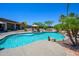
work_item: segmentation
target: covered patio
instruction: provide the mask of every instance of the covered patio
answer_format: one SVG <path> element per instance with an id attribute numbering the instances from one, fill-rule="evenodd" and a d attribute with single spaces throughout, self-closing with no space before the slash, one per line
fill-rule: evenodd
<path id="1" fill-rule="evenodd" d="M 0 18 L 0 32 L 6 31 L 10 31 L 19 30 L 23 29 L 23 24 L 18 22 L 9 20 L 2 18 Z"/>

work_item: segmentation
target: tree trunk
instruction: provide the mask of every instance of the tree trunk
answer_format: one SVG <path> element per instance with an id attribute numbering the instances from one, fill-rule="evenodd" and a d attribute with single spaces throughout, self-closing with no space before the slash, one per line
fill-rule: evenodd
<path id="1" fill-rule="evenodd" d="M 74 39 L 73 41 L 70 31 L 71 30 L 67 30 L 67 32 L 71 42 L 72 42 L 73 45 L 75 45 Z"/>
<path id="2" fill-rule="evenodd" d="M 37 31 L 40 32 L 40 30 L 41 29 L 37 28 Z"/>
<path id="3" fill-rule="evenodd" d="M 75 32 L 72 28 L 71 32 L 72 30 L 72 34 L 74 38 L 75 36 Z"/>
<path id="4" fill-rule="evenodd" d="M 76 45 L 78 45 L 78 41 L 76 35 L 75 37 L 75 41 Z"/>
<path id="5" fill-rule="evenodd" d="M 75 32 L 75 42 L 77 46 L 78 44 L 77 35 L 78 31 L 77 29 Z"/>

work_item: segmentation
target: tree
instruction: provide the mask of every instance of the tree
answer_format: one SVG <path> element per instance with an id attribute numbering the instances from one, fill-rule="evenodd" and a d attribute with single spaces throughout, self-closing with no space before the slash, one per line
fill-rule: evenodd
<path id="1" fill-rule="evenodd" d="M 36 23 L 32 23 L 39 26 L 40 28 L 44 26 L 45 25 L 41 22 L 34 22 Z"/>
<path id="2" fill-rule="evenodd" d="M 40 28 L 44 27 L 43 26 L 43 23 L 41 22 L 36 22 L 32 24 L 37 25 L 37 31 L 40 32 Z"/>
<path id="3" fill-rule="evenodd" d="M 61 24 L 58 24 L 54 25 L 54 27 L 57 31 L 58 32 L 62 30 L 63 25 Z"/>
<path id="4" fill-rule="evenodd" d="M 43 29 L 45 29 L 45 30 L 49 27 L 45 24 L 43 24 Z"/>
<path id="5" fill-rule="evenodd" d="M 46 30 L 48 28 L 50 27 L 48 26 L 51 26 L 53 22 L 51 21 L 47 21 L 43 22 L 36 22 L 32 24 L 38 25 L 39 30 L 41 28 L 42 28 Z"/>
<path id="6" fill-rule="evenodd" d="M 49 21 L 45 21 L 45 24 L 48 26 L 50 26 L 54 23 L 52 21 L 48 20 Z"/>
<path id="7" fill-rule="evenodd" d="M 61 28 L 62 30 L 65 30 L 67 33 L 70 39 L 71 42 L 72 42 L 73 45 L 77 45 L 78 44 L 78 41 L 77 41 L 77 34 L 78 34 L 78 30 L 79 30 L 79 18 L 74 13 L 70 13 L 69 16 L 63 16 L 60 18 L 61 25 L 59 24 L 57 26 L 54 27 Z M 73 38 L 73 37 L 75 37 Z M 74 39 L 75 38 L 75 39 Z"/>
<path id="8" fill-rule="evenodd" d="M 23 22 L 24 31 L 27 31 L 27 23 L 25 22 Z"/>

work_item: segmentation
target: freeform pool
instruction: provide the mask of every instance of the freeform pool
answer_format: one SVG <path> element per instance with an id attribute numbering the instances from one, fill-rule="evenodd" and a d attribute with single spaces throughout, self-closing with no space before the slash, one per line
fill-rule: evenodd
<path id="1" fill-rule="evenodd" d="M 62 34 L 55 32 L 42 32 L 40 33 L 27 33 L 19 34 L 15 34 L 7 36 L 1 40 L 6 40 L 4 43 L 0 44 L 0 47 L 3 48 L 13 48 L 21 46 L 26 45 L 33 42 L 40 40 L 47 40 L 49 35 L 51 38 L 58 40 L 56 41 L 60 41 L 64 39 L 64 36 Z"/>

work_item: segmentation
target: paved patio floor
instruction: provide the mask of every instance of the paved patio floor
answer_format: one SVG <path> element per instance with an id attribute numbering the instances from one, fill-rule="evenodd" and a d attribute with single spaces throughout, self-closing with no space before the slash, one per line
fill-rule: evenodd
<path id="1" fill-rule="evenodd" d="M 50 40 L 50 42 L 46 40 L 42 40 L 44 41 L 37 41 L 27 45 L 15 48 L 5 49 L 0 51 L 0 56 L 66 56 L 67 55 L 63 47 L 58 44 L 54 42 L 51 42 Z"/>

